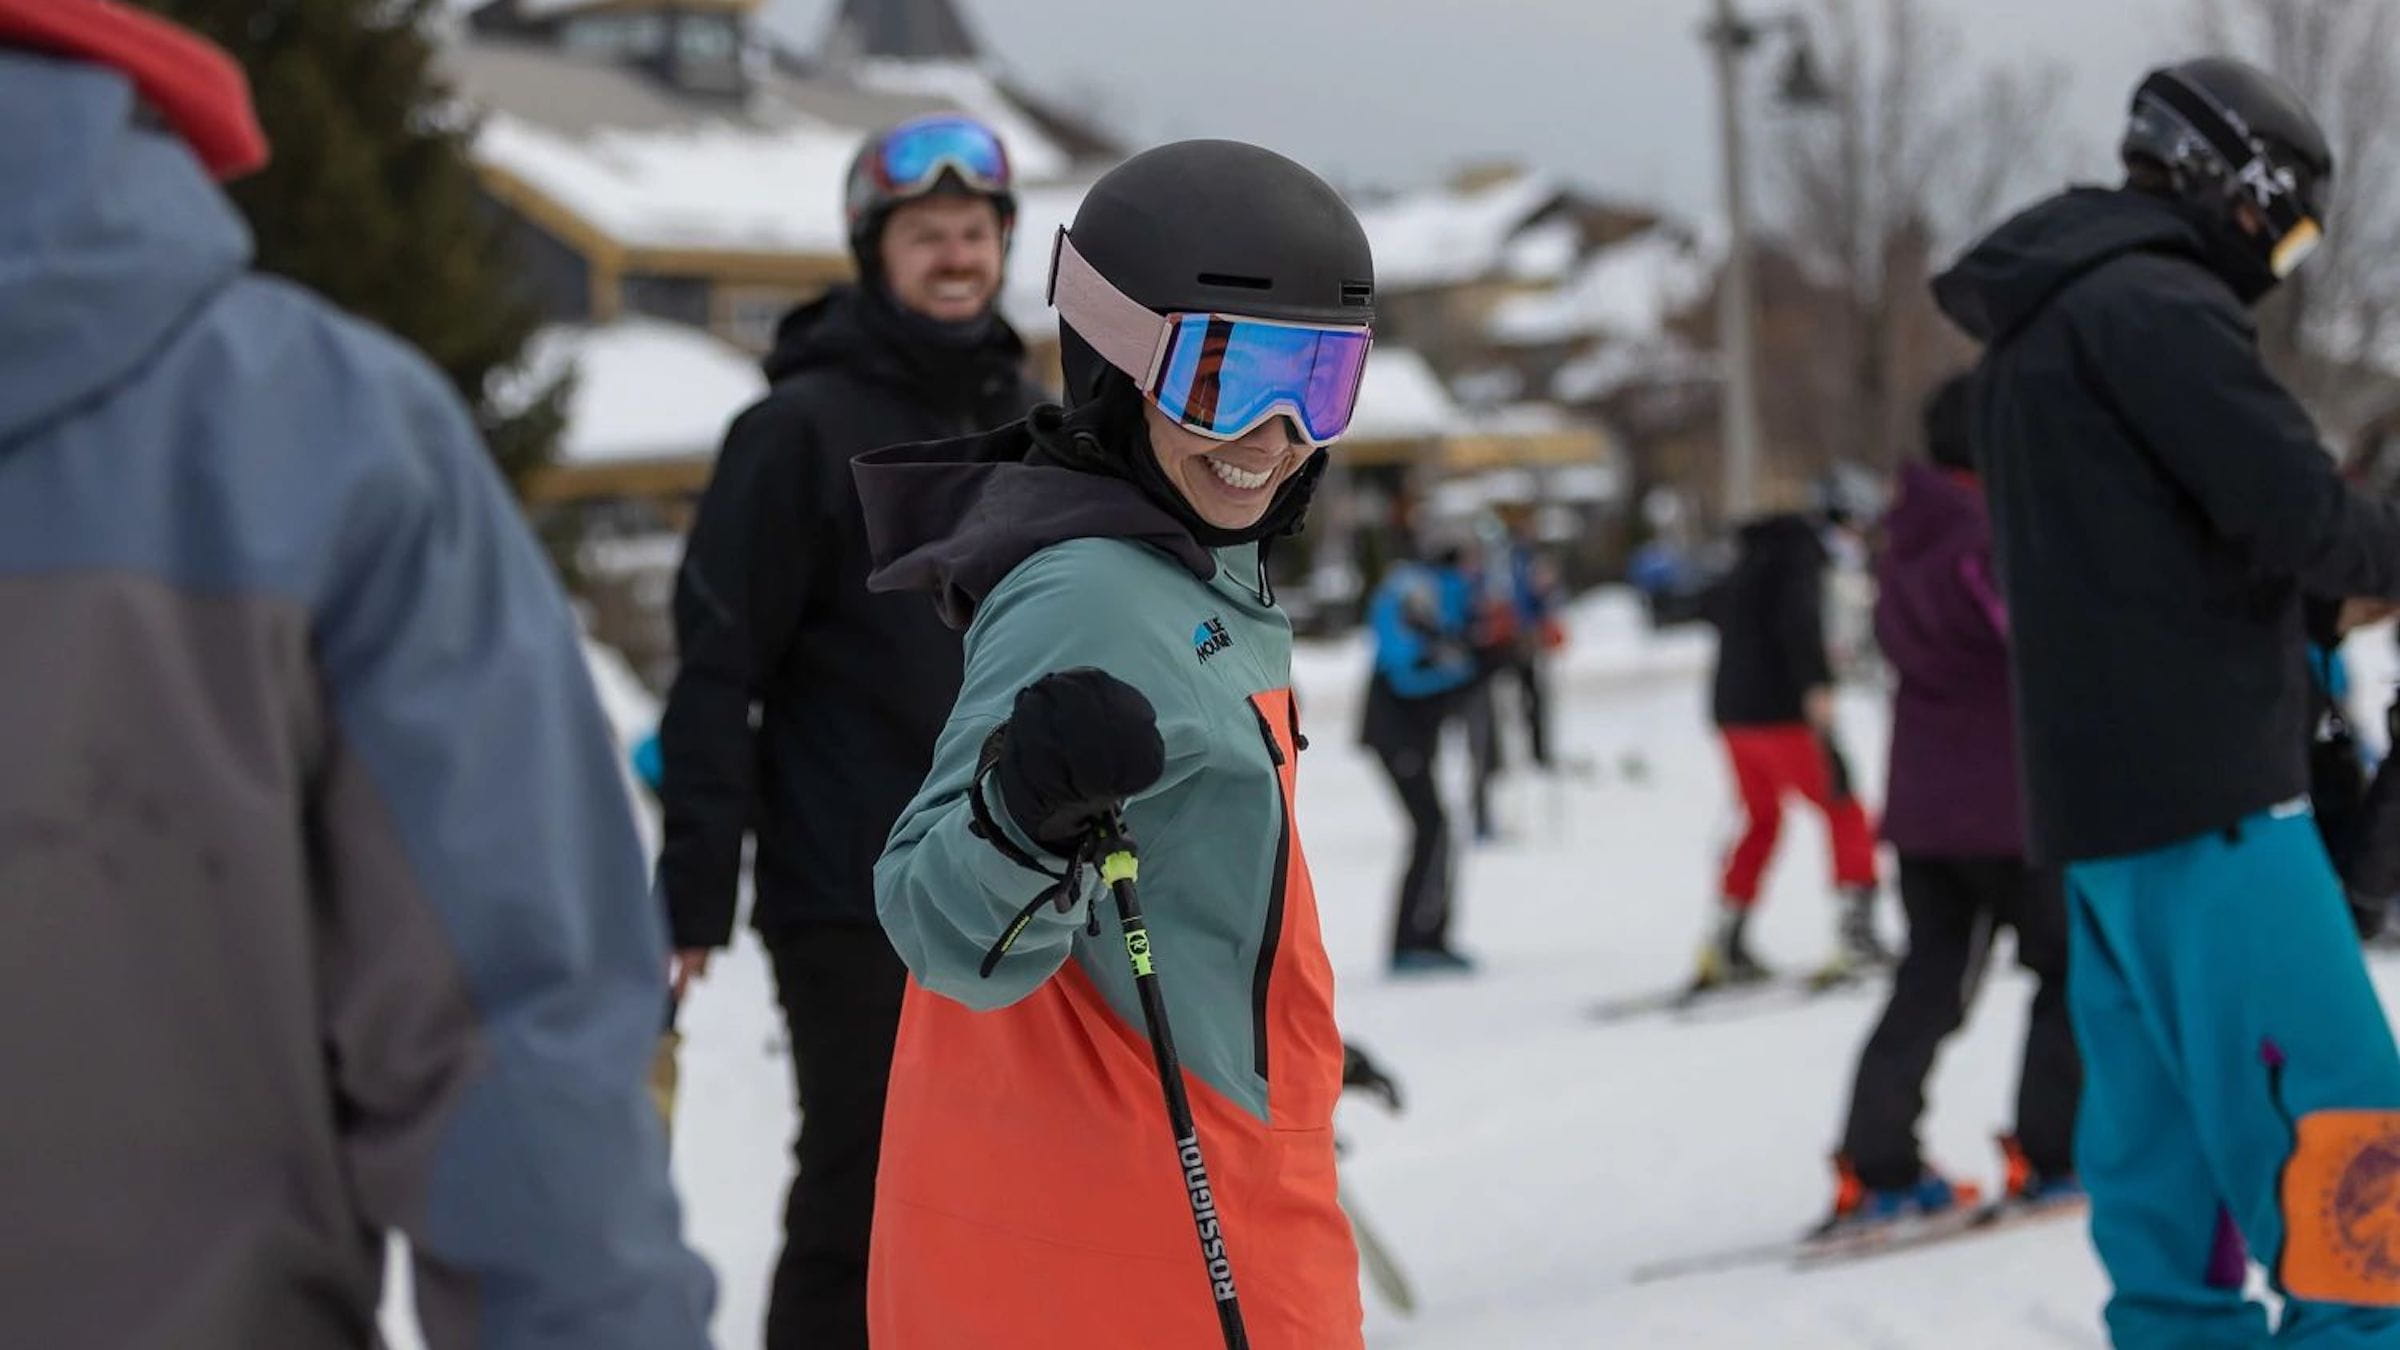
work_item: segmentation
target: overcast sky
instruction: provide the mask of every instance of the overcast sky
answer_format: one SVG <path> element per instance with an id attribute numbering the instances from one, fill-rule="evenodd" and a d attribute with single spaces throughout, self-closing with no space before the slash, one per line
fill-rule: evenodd
<path id="1" fill-rule="evenodd" d="M 1603 191 L 1698 213 L 1716 205 L 1713 104 L 1705 49 L 1696 34 L 1709 0 L 955 0 L 1007 71 L 1069 103 L 1095 98 L 1137 141 L 1215 134 L 1257 141 L 1287 152 L 1347 184 L 1429 182 L 1458 161 L 1504 154 L 1556 170 Z M 2046 179 L 2105 170 L 2127 94 L 2146 65 L 2191 52 L 2184 0 L 1920 0 L 1940 21 L 1955 25 L 1970 66 L 2047 57 L 2063 64 L 2071 81 L 2055 118 L 2061 134 L 2028 145 L 2029 162 Z M 834 0 L 768 0 L 769 25 L 804 45 L 816 40 Z M 1772 58 L 1752 62 L 1759 90 L 1774 72 Z"/>

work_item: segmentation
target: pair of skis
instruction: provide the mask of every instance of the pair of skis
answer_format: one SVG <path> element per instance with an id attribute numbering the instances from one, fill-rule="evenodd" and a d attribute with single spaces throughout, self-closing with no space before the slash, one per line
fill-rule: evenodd
<path id="1" fill-rule="evenodd" d="M 1601 1000 L 1588 1008 L 1589 1019 L 1604 1024 L 1615 1024 L 1652 1016 L 1672 1015 L 1692 1021 L 1793 1007 L 1867 985 L 1869 971 L 1851 968 L 1772 976 L 1747 982 L 1701 985 L 1688 983 Z"/>
<path id="2" fill-rule="evenodd" d="M 1866 1224 L 1825 1233 L 1696 1253 L 1636 1267 L 1629 1278 L 1639 1284 L 1740 1269 L 1780 1265 L 1802 1272 L 1841 1266 L 1873 1258 L 1918 1250 L 1948 1242 L 2081 1216 L 2088 1208 L 2080 1199 L 2042 1203 L 2002 1200 L 1914 1218 Z"/>

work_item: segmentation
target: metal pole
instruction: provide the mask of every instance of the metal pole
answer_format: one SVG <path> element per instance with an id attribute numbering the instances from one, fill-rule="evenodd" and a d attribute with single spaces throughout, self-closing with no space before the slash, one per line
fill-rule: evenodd
<path id="1" fill-rule="evenodd" d="M 1723 202 L 1727 219 L 1728 247 L 1719 293 L 1719 348 L 1723 364 L 1721 428 L 1725 475 L 1720 515 L 1727 522 L 1742 520 L 1754 511 L 1761 441 L 1756 398 L 1755 305 L 1753 294 L 1753 250 L 1746 178 L 1745 136 L 1740 93 L 1741 59 L 1750 34 L 1729 0 L 1715 0 L 1715 18 L 1709 32 L 1717 81 Z"/>

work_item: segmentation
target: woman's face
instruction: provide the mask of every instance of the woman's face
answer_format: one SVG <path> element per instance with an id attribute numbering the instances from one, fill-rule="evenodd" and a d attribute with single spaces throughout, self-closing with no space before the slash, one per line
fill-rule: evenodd
<path id="1" fill-rule="evenodd" d="M 1236 441 L 1220 441 L 1189 431 L 1145 399 L 1143 409 L 1153 450 L 1167 480 L 1202 519 L 1220 529 L 1241 530 L 1256 524 L 1264 515 L 1281 486 L 1307 459 L 1309 450 L 1287 417 L 1276 416 Z"/>

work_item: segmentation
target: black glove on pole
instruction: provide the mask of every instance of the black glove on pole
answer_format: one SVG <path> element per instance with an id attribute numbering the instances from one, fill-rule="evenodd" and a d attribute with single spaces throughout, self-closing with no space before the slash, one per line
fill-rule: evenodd
<path id="1" fill-rule="evenodd" d="M 1026 836 L 1060 857 L 1072 856 L 1087 840 L 1093 823 L 1151 785 L 1163 774 L 1164 753 L 1153 706 L 1138 689 L 1096 668 L 1081 667 L 1047 674 L 1018 692 L 993 775 L 1009 814 Z"/>

